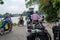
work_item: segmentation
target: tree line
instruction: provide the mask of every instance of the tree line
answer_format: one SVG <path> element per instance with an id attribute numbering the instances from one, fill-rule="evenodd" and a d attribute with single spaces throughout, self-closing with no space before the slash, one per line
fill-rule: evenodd
<path id="1" fill-rule="evenodd" d="M 19 16 L 19 14 L 8 14 L 10 17 L 15 17 Z M 0 14 L 0 18 L 3 18 L 6 14 Z"/>

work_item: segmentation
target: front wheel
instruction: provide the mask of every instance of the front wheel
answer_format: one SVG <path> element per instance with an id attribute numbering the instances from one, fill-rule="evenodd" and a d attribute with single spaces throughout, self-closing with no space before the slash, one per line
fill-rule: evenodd
<path id="1" fill-rule="evenodd" d="M 3 36 L 4 35 L 4 31 L 2 27 L 0 30 L 0 35 Z"/>
<path id="2" fill-rule="evenodd" d="M 47 34 L 43 35 L 38 35 L 37 37 L 33 34 L 34 35 L 29 35 L 27 38 L 27 40 L 51 40 L 51 39 L 50 35 L 45 35 Z"/>

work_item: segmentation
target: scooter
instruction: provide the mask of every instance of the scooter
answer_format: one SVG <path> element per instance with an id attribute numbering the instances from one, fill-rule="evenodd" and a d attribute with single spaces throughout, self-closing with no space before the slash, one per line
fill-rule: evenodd
<path id="1" fill-rule="evenodd" d="M 5 21 L 6 23 L 4 26 L 4 28 L 0 28 L 0 35 L 3 36 L 3 35 L 11 32 L 12 30 L 12 21 L 11 20 L 7 21 L 6 20 L 2 20 L 2 22 Z"/>
<path id="2" fill-rule="evenodd" d="M 27 36 L 27 40 L 51 40 L 51 36 L 50 35 L 44 27 L 39 23 L 36 25 L 30 26 L 28 27 L 28 31 L 29 35 Z"/>
<path id="3" fill-rule="evenodd" d="M 52 28 L 54 35 L 54 40 L 60 40 L 60 26 L 55 26 Z"/>

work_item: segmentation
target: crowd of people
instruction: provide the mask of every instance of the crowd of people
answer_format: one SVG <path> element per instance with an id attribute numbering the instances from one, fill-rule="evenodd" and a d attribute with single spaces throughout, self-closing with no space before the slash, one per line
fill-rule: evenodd
<path id="1" fill-rule="evenodd" d="M 26 22 L 29 18 L 30 22 L 31 23 L 38 22 L 39 19 L 41 19 L 39 20 L 43 22 L 44 20 L 44 16 L 41 17 L 40 14 L 39 16 L 37 11 L 35 12 L 28 12 L 28 15 L 26 17 Z M 24 22 L 22 14 L 20 14 L 18 25 L 19 27 L 20 23 L 22 25 L 24 25 Z"/>
<path id="2" fill-rule="evenodd" d="M 39 16 L 37 11 L 35 12 L 28 12 L 28 15 L 26 17 L 27 20 L 29 18 L 31 23 L 38 22 L 38 20 L 42 17 Z M 21 13 L 19 16 L 18 27 L 20 25 L 24 25 L 23 15 Z M 3 20 L 8 20 L 6 21 L 11 20 L 11 18 L 8 14 L 7 12 L 6 15 L 5 15 Z M 3 23 L 2 26 L 3 24 L 2 28 L 4 26 L 5 22 L 1 22 Z M 43 20 L 43 19 L 42 18 L 42 20 Z M 2 20 L 1 19 L 1 21 L 2 21 Z"/>
<path id="3" fill-rule="evenodd" d="M 30 20 L 29 23 L 36 24 L 39 22 L 44 22 L 44 16 L 41 17 L 40 14 L 39 16 L 37 11 L 35 12 L 28 12 L 28 15 L 26 16 L 26 20 Z M 58 25 L 55 24 L 53 28 L 52 29 L 52 30 L 54 34 L 54 40 L 56 39 L 56 37 L 59 37 L 60 40 L 60 32 L 59 33 L 60 29 L 60 24 Z M 2 21 L 2 26 L 0 28 L 0 32 L 2 29 L 3 31 L 6 24 L 6 22 L 10 22 L 11 20 L 11 23 L 10 24 L 12 23 L 11 18 L 8 14 L 7 12 L 6 15 L 5 15 L 3 20 L 5 21 Z M 18 24 L 19 27 L 21 25 L 24 26 L 24 23 L 23 16 L 24 15 L 20 14 Z M 27 24 L 28 26 L 28 21 Z M 57 34 L 58 32 L 59 34 Z M 58 35 L 59 36 L 57 36 L 57 35 Z M 9 25 L 9 26 L 10 26 L 10 25 Z"/>

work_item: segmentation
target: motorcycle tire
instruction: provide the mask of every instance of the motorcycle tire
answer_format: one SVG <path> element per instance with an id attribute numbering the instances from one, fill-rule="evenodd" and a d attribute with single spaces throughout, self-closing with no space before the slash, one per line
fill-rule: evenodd
<path id="1" fill-rule="evenodd" d="M 37 40 L 51 40 L 51 38 L 50 34 L 46 33 L 44 34 L 46 35 L 39 35 L 36 37 L 36 35 L 34 34 L 30 34 L 32 35 L 27 36 L 27 40 L 35 40 L 37 39 L 35 38 L 40 38 Z"/>
<path id="2" fill-rule="evenodd" d="M 0 34 L 2 37 L 4 35 L 4 31 L 3 30 Z"/>

